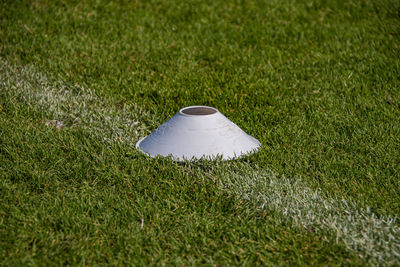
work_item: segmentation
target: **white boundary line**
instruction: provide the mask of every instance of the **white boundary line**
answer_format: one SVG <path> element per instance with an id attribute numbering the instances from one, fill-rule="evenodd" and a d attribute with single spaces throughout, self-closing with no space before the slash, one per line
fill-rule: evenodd
<path id="1" fill-rule="evenodd" d="M 278 177 L 272 172 L 254 168 L 242 163 L 239 172 L 225 167 L 213 170 L 205 175 L 219 175 L 220 188 L 234 194 L 238 201 L 244 201 L 260 209 L 268 209 L 277 212 L 281 221 L 290 221 L 296 226 L 322 233 L 327 232 L 336 236 L 336 242 L 342 242 L 348 248 L 373 265 L 400 265 L 400 230 L 393 217 L 377 216 L 368 209 L 360 209 L 353 202 L 342 199 L 333 199 L 326 196 L 319 190 L 310 189 L 301 179 L 291 179 L 284 177 Z M 42 110 L 51 121 L 57 121 L 56 125 L 74 126 L 83 127 L 98 135 L 105 140 L 114 141 L 134 146 L 139 137 L 146 135 L 148 131 L 139 121 L 146 117 L 155 123 L 157 120 L 136 106 L 125 105 L 122 109 L 118 109 L 112 105 L 106 106 L 104 101 L 95 95 L 93 91 L 74 86 L 69 86 L 60 81 L 53 81 L 31 67 L 14 67 L 5 60 L 0 58 L 0 89 L 5 91 L 8 97 L 18 104 L 23 104 L 36 110 Z"/>
<path id="2" fill-rule="evenodd" d="M 336 242 L 341 242 L 350 250 L 354 251 L 361 257 L 373 265 L 400 265 L 400 229 L 396 224 L 396 219 L 388 216 L 377 216 L 368 209 L 359 209 L 354 202 L 343 199 L 328 198 L 321 190 L 314 190 L 309 187 L 299 178 L 290 179 L 284 176 L 279 177 L 270 171 L 255 169 L 246 164 L 242 164 L 241 168 L 235 167 L 236 170 L 240 169 L 240 173 L 231 169 L 219 170 L 218 174 L 225 178 L 220 180 L 220 185 L 222 189 L 233 193 L 240 200 L 245 200 L 260 209 L 272 210 L 277 212 L 282 222 L 291 222 L 296 226 L 320 233 L 326 232 L 336 237 Z"/>
<path id="3" fill-rule="evenodd" d="M 113 105 L 109 105 L 95 94 L 93 90 L 87 89 L 77 86 L 71 86 L 61 81 L 48 78 L 45 74 L 38 72 L 33 66 L 19 67 L 12 66 L 5 60 L 0 58 L 0 85 L 10 99 L 15 99 L 15 105 L 21 105 L 22 104 L 30 108 L 44 112 L 47 118 L 46 125 L 55 125 L 60 129 L 64 127 L 77 127 L 88 129 L 100 137 L 105 141 L 113 141 L 128 144 L 134 146 L 139 137 L 144 135 L 149 132 L 146 127 L 139 121 L 147 117 L 150 122 L 154 123 L 153 119 L 148 112 L 146 112 L 135 105 L 124 105 L 120 107 Z"/>

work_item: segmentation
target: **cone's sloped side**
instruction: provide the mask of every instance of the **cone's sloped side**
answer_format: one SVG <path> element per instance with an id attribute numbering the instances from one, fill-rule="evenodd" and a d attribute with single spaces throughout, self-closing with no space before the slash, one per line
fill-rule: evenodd
<path id="1" fill-rule="evenodd" d="M 230 159 L 250 153 L 258 149 L 261 144 L 258 140 L 250 136 L 223 115 L 217 110 L 211 107 L 193 106 L 184 108 L 168 121 L 163 124 L 147 137 L 139 141 L 136 145 L 138 149 L 152 156 L 167 156 L 171 155 L 175 160 L 183 160 L 198 159 L 203 157 L 210 158 L 214 158 L 221 155 L 223 159 Z"/>

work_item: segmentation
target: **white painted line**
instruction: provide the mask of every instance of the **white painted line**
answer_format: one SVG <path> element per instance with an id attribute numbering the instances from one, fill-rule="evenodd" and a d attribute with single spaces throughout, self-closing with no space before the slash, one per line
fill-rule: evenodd
<path id="1" fill-rule="evenodd" d="M 55 125 L 59 129 L 66 127 L 78 127 L 86 129 L 102 138 L 103 140 L 120 142 L 134 146 L 140 136 L 143 136 L 149 132 L 143 124 L 138 122 L 146 118 L 151 121 L 150 114 L 135 105 L 125 105 L 118 107 L 115 105 L 109 105 L 102 99 L 95 94 L 93 90 L 83 88 L 79 86 L 71 86 L 61 81 L 52 79 L 46 75 L 38 71 L 33 66 L 17 67 L 10 64 L 5 59 L 0 59 L 0 85 L 8 96 L 9 99 L 14 99 L 15 104 L 22 104 L 37 111 L 43 111 L 47 118 L 46 125 Z"/>
<path id="2" fill-rule="evenodd" d="M 289 221 L 295 226 L 318 232 L 322 235 L 327 232 L 336 237 L 336 242 L 341 242 L 350 250 L 354 251 L 364 259 L 373 265 L 400 265 L 400 229 L 396 224 L 395 219 L 387 216 L 377 216 L 368 209 L 360 209 L 353 202 L 342 199 L 333 199 L 326 196 L 319 190 L 312 190 L 300 179 L 290 179 L 283 176 L 278 177 L 272 172 L 260 169 L 255 169 L 247 164 L 239 163 L 235 170 L 216 166 L 214 170 L 203 175 L 218 175 L 221 189 L 234 194 L 240 202 L 245 202 L 260 209 L 267 209 L 275 211 L 282 222 Z M 153 129 L 160 122 L 153 118 L 146 112 L 134 105 L 125 105 L 121 110 L 113 105 L 107 105 L 104 100 L 96 96 L 93 91 L 76 86 L 69 86 L 62 82 L 49 79 L 46 75 L 40 73 L 33 67 L 14 67 L 4 59 L 0 59 L 0 88 L 11 101 L 21 102 L 29 108 L 36 110 L 42 110 L 48 118 L 47 124 L 61 127 L 82 127 L 89 130 L 103 139 L 134 146 L 138 139 L 149 133 L 148 129 L 139 122 L 144 119 L 154 122 Z"/>
<path id="3" fill-rule="evenodd" d="M 343 199 L 335 199 L 329 198 L 320 190 L 314 190 L 309 187 L 299 178 L 290 179 L 283 176 L 278 177 L 273 172 L 264 170 L 255 170 L 245 163 L 240 168 L 235 167 L 236 170 L 240 169 L 240 174 L 236 171 L 228 170 L 218 172 L 222 177 L 220 185 L 222 189 L 234 193 L 238 200 L 245 200 L 260 209 L 272 210 L 278 213 L 281 221 L 290 222 L 299 227 L 322 234 L 327 232 L 336 237 L 336 242 L 341 242 L 350 250 L 354 251 L 361 257 L 373 265 L 400 265 L 400 229 L 396 224 L 396 219 L 388 216 L 377 216 L 368 209 L 359 209 L 354 202 Z"/>

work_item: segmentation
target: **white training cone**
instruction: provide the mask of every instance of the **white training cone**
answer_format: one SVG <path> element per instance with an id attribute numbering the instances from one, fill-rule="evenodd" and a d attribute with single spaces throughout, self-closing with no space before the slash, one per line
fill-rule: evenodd
<path id="1" fill-rule="evenodd" d="M 153 157 L 158 155 L 165 156 L 172 155 L 173 159 L 181 161 L 184 160 L 199 159 L 203 157 L 213 159 L 217 156 L 222 156 L 222 159 L 228 160 L 245 155 L 257 150 L 262 145 L 259 141 L 246 133 L 216 109 L 208 106 L 190 106 L 182 109 L 174 116 L 169 120 L 163 124 L 148 136 L 138 141 L 136 145 L 137 149 L 148 154 Z"/>

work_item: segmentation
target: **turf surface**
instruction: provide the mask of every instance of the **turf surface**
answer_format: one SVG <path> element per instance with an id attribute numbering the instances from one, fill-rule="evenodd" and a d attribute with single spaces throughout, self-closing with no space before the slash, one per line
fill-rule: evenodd
<path id="1" fill-rule="evenodd" d="M 362 207 L 370 206 L 375 213 L 393 215 L 400 213 L 400 120 L 399 3 L 394 1 L 191 1 L 100 2 L 96 1 L 11 1 L 1 3 L 0 56 L 15 65 L 35 65 L 40 71 L 69 84 L 91 88 L 114 105 L 136 104 L 151 114 L 142 119 L 149 132 L 183 106 L 198 104 L 214 106 L 263 144 L 261 152 L 242 160 L 290 177 L 301 176 L 312 188 L 320 188 L 332 197 L 342 196 L 355 201 Z M 166 159 L 151 160 L 123 145 L 105 145 L 92 133 L 72 126 L 61 131 L 45 125 L 46 114 L 13 101 L 3 92 L 0 99 L 0 112 L 1 238 L 2 264 L 100 263 L 251 264 L 257 263 L 276 264 L 299 263 L 363 264 L 354 252 L 348 251 L 327 234 L 314 233 L 276 222 L 273 212 L 262 213 L 232 200 L 230 194 L 218 190 L 213 179 L 202 179 L 200 173 L 209 163 L 181 165 Z"/>

